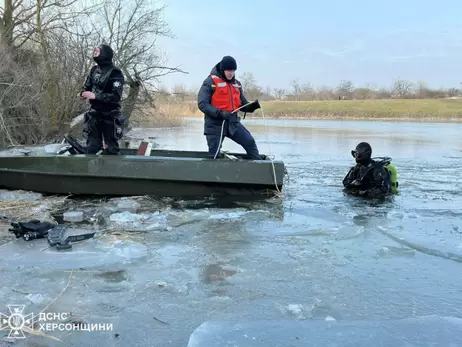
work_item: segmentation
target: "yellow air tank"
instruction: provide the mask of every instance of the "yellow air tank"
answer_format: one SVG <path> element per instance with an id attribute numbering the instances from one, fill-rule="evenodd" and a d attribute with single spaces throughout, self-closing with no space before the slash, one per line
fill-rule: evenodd
<path id="1" fill-rule="evenodd" d="M 395 193 L 398 191 L 398 175 L 397 168 L 392 163 L 388 163 L 390 164 L 384 165 L 385 169 L 387 169 L 390 174 L 391 178 L 392 192 Z"/>

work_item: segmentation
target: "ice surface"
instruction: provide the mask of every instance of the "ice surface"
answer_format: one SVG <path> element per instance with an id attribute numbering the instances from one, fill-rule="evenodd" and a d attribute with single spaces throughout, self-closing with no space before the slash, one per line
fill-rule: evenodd
<path id="1" fill-rule="evenodd" d="M 302 321 L 286 320 L 237 322 L 227 321 L 208 321 L 199 326 L 191 335 L 187 347 L 222 347 L 226 346 L 241 347 L 273 346 L 278 347 L 305 346 L 344 346 L 367 347 L 374 346 L 405 347 L 436 346 L 460 346 L 462 342 L 462 319 L 450 317 L 424 316 L 409 319 L 384 321 L 335 321 L 306 320 Z"/>
<path id="2" fill-rule="evenodd" d="M 117 208 L 120 211 L 126 211 L 134 213 L 135 212 L 139 209 L 141 205 L 137 202 L 133 200 L 127 199 L 123 199 L 118 203 Z"/>
<path id="3" fill-rule="evenodd" d="M 79 211 L 68 211 L 63 214 L 63 217 L 64 221 L 75 222 L 79 222 L 83 221 L 84 217 L 83 212 Z"/>
<path id="4" fill-rule="evenodd" d="M 263 346 L 361 346 L 360 337 L 367 346 L 402 346 L 403 335 L 411 336 L 408 345 L 462 346 L 446 341 L 462 330 L 458 325 L 454 335 L 441 321 L 432 321 L 424 329 L 407 324 L 408 329 L 381 327 L 378 321 L 432 315 L 460 317 L 462 305 L 460 263 L 426 253 L 419 245 L 441 251 L 452 246 L 457 249 L 462 242 L 460 221 L 462 201 L 461 188 L 460 155 L 447 147 L 459 144 L 461 126 L 413 123 L 310 121 L 270 120 L 269 136 L 272 140 L 271 154 L 284 161 L 289 173 L 283 193 L 271 202 L 222 203 L 215 199 L 180 202 L 152 197 L 131 197 L 142 205 L 136 212 L 119 210 L 117 206 L 122 199 L 67 200 L 63 207 L 70 211 L 83 211 L 86 216 L 108 217 L 99 227 L 119 230 L 122 237 L 144 238 L 149 250 L 147 257 L 137 260 L 114 255 L 116 250 L 109 246 L 96 248 L 97 239 L 84 241 L 87 257 L 76 244 L 72 250 L 60 253 L 53 249 L 31 251 L 20 239 L 14 253 L 10 246 L 0 249 L 3 258 L 9 258 L 0 267 L 5 288 L 0 294 L 0 312 L 8 313 L 6 303 L 28 304 L 30 311 L 39 312 L 49 305 L 49 312 L 76 312 L 88 322 L 114 324 L 114 331 L 87 332 L 57 331 L 49 333 L 65 341 L 61 342 L 29 334 L 24 341 L 15 341 L 14 346 L 54 346 L 58 347 L 119 346 L 185 347 L 195 328 L 207 320 L 257 321 L 263 319 L 274 319 L 274 325 L 251 326 L 238 337 L 234 337 L 229 326 L 195 333 L 197 344 L 200 338 L 223 337 L 225 342 L 214 344 L 225 347 L 243 345 L 238 339 L 247 337 L 249 347 L 260 336 Z M 375 154 L 392 154 L 400 172 L 400 194 L 380 204 L 343 195 L 341 181 L 352 163 L 348 148 L 354 148 L 359 137 L 373 144 Z M 204 144 L 196 139 L 204 123 L 198 120 L 197 124 L 174 131 L 156 130 L 161 144 L 167 148 L 204 150 Z M 148 218 L 153 225 L 167 221 L 172 230 L 167 232 L 147 231 L 140 235 L 128 234 L 129 230 L 144 230 Z M 266 125 L 253 123 L 251 130 L 261 139 L 265 137 Z M 378 225 L 397 238 L 412 242 L 418 251 L 385 235 Z M 52 267 L 76 267 L 68 286 L 69 273 Z M 231 141 L 224 141 L 225 149 L 243 150 Z M 134 243 L 122 242 L 123 248 L 132 252 Z M 278 320 L 288 319 L 286 328 L 278 329 Z M 63 264 L 52 263 L 53 256 L 62 258 Z M 46 241 L 38 248 L 46 249 Z"/>
<path id="5" fill-rule="evenodd" d="M 61 269 L 89 268 L 101 265 L 118 264 L 131 261 L 131 260 L 143 257 L 147 254 L 147 246 L 130 240 L 121 240 L 108 236 L 103 236 L 99 238 L 94 238 L 73 244 L 72 249 L 65 251 L 59 251 L 54 247 L 50 247 L 45 239 L 39 239 L 31 241 L 25 241 L 22 239 L 15 240 L 0 246 L 0 260 L 3 267 L 9 267 L 13 268 L 22 267 L 33 267 Z"/>
<path id="6" fill-rule="evenodd" d="M 31 302 L 35 304 L 39 304 L 43 303 L 46 299 L 42 294 L 28 294 L 27 297 Z"/>
<path id="7" fill-rule="evenodd" d="M 137 214 L 126 211 L 111 214 L 109 219 L 113 224 L 114 226 L 128 230 L 141 231 L 158 230 L 167 228 L 166 216 L 157 212 L 150 214 Z"/>
<path id="8" fill-rule="evenodd" d="M 65 144 L 61 143 L 63 144 L 49 144 L 44 146 L 43 149 L 46 152 L 44 153 L 52 154 L 56 154 L 63 148 L 68 146 L 69 145 Z"/>
<path id="9" fill-rule="evenodd" d="M 7 190 L 0 190 L 0 200 L 3 201 L 34 201 L 42 199 L 42 194 L 39 193 L 20 190 L 13 191 Z"/>
<path id="10" fill-rule="evenodd" d="M 458 241 L 454 242 L 454 238 L 451 240 L 446 240 L 442 237 L 436 244 L 434 239 L 429 239 L 427 236 L 416 233 L 415 234 L 409 233 L 403 233 L 380 226 L 376 226 L 378 231 L 400 244 L 409 248 L 410 249 L 430 255 L 453 260 L 458 262 L 462 262 L 462 253 L 461 240 L 460 235 Z M 383 252 L 387 252 L 389 250 L 383 247 Z"/>

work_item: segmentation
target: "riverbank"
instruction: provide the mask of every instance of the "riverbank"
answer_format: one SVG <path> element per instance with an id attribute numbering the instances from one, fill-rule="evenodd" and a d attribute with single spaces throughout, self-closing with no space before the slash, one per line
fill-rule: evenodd
<path id="1" fill-rule="evenodd" d="M 261 103 L 266 118 L 277 119 L 346 120 L 413 121 L 427 121 L 458 122 L 462 121 L 462 100 L 454 99 L 388 99 L 384 100 L 336 100 L 314 101 L 269 101 Z M 190 104 L 189 107 L 185 107 L 178 110 L 181 115 L 185 117 L 203 117 L 202 113 L 193 109 Z M 257 111 L 254 115 L 250 115 L 254 119 L 263 117 L 261 112 Z"/>

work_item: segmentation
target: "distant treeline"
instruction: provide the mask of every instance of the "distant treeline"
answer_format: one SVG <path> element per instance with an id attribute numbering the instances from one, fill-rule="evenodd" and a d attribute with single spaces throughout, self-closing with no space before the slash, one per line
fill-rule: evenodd
<path id="1" fill-rule="evenodd" d="M 462 97 L 462 82 L 460 86 L 446 89 L 438 89 L 430 88 L 424 81 L 414 82 L 398 78 L 394 80 L 390 87 L 377 86 L 373 85 L 357 86 L 351 81 L 342 81 L 335 88 L 325 87 L 315 87 L 307 83 L 304 84 L 297 80 L 292 81 L 291 89 L 264 87 L 258 84 L 252 73 L 245 73 L 238 76 L 249 99 L 257 99 L 265 101 L 275 100 L 296 101 L 331 100 L 362 100 L 385 99 L 427 99 L 450 98 Z M 198 88 L 190 88 L 180 84 L 170 89 L 164 88 L 160 88 L 159 93 L 160 95 L 172 97 L 183 100 L 187 100 L 196 99 Z"/>

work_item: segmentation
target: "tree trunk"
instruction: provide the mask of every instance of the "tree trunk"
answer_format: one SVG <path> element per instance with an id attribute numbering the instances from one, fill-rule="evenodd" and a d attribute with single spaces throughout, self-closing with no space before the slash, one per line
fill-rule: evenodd
<path id="1" fill-rule="evenodd" d="M 47 71 L 48 82 L 46 90 L 49 104 L 50 115 L 49 119 L 50 123 L 50 129 L 52 133 L 56 133 L 59 128 L 59 123 L 58 114 L 60 114 L 59 95 L 58 85 L 59 79 L 50 61 L 48 52 L 49 50 L 47 37 L 43 31 L 41 13 L 42 15 L 42 0 L 36 0 L 36 29 L 37 37 L 41 47 L 43 57 Z"/>
<path id="2" fill-rule="evenodd" d="M 140 87 L 141 87 L 140 83 L 134 82 L 133 83 L 129 83 L 130 88 L 127 99 L 126 100 L 124 104 L 123 111 L 124 116 L 129 120 L 133 112 L 137 100 L 140 92 Z"/>
<path id="3" fill-rule="evenodd" d="M 13 0 L 4 0 L 4 9 L 3 18 L 1 18 L 0 28 L 2 39 L 8 46 L 12 46 L 13 42 L 13 31 L 14 27 L 13 22 Z"/>

